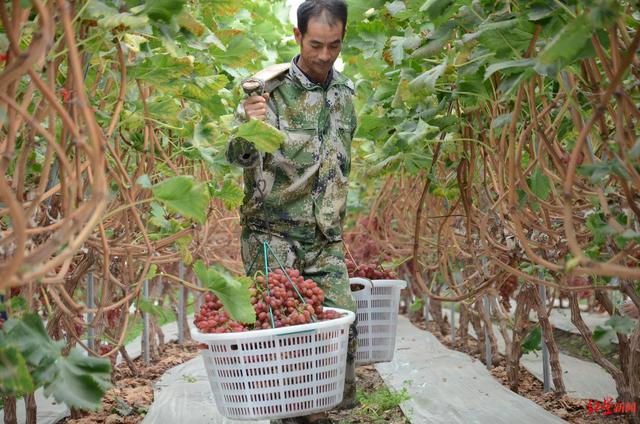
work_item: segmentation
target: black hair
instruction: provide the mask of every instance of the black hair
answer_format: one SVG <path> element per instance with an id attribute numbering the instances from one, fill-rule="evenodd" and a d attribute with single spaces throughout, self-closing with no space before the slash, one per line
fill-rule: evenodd
<path id="1" fill-rule="evenodd" d="M 325 20 L 328 25 L 332 26 L 336 25 L 339 20 L 343 25 L 343 36 L 346 29 L 348 8 L 344 0 L 306 0 L 297 8 L 297 18 L 298 28 L 304 37 L 308 27 L 308 23 L 311 18 L 321 18 Z"/>

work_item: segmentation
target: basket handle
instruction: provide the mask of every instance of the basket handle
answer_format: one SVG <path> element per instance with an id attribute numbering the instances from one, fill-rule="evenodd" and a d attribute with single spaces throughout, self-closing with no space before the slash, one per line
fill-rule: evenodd
<path id="1" fill-rule="evenodd" d="M 353 285 L 360 285 L 364 286 L 365 290 L 367 288 L 372 288 L 373 284 L 371 280 L 366 278 L 358 277 L 353 277 L 349 279 L 350 286 Z"/>

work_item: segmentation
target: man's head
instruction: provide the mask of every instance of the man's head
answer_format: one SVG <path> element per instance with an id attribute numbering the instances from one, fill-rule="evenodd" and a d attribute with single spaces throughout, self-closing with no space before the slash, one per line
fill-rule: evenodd
<path id="1" fill-rule="evenodd" d="M 347 15 L 347 4 L 342 0 L 307 0 L 300 5 L 297 11 L 298 27 L 293 29 L 296 41 L 300 46 L 300 59 L 298 63 L 302 70 L 318 82 L 324 82 L 340 52 L 346 29 Z"/>

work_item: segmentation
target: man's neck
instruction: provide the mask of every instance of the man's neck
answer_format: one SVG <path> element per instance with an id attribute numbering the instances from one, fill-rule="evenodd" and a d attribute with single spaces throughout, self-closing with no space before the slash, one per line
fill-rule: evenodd
<path id="1" fill-rule="evenodd" d="M 318 79 L 311 76 L 303 61 L 299 55 L 296 57 L 294 62 L 305 76 L 312 82 L 325 88 L 327 87 L 331 80 L 332 75 L 333 71 L 331 69 L 322 81 L 318 81 Z"/>

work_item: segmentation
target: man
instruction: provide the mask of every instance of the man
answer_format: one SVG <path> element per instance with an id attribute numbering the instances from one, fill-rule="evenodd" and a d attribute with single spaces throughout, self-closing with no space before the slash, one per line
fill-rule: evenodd
<path id="1" fill-rule="evenodd" d="M 313 279 L 325 292 L 325 305 L 356 311 L 356 305 L 351 295 L 342 245 L 342 230 L 345 213 L 351 158 L 350 154 L 351 142 L 356 126 L 356 118 L 352 101 L 354 90 L 352 82 L 333 68 L 342 46 L 347 23 L 347 6 L 343 0 L 307 0 L 297 9 L 298 27 L 293 30 L 301 53 L 293 59 L 289 70 L 283 73 L 269 94 L 248 97 L 239 108 L 246 118 L 263 120 L 285 133 L 284 144 L 273 154 L 260 153 L 247 140 L 236 138 L 230 142 L 226 157 L 230 162 L 244 167 L 245 198 L 241 211 L 241 253 L 248 275 L 264 267 L 262 255 L 252 264 L 257 252 L 262 252 L 262 242 L 266 240 L 285 266 L 299 269 L 305 277 Z M 355 375 L 356 323 L 350 329 L 344 397 L 340 407 L 346 409 L 355 407 Z M 326 417 L 320 415 L 284 421 L 287 422 L 326 422 Z"/>

